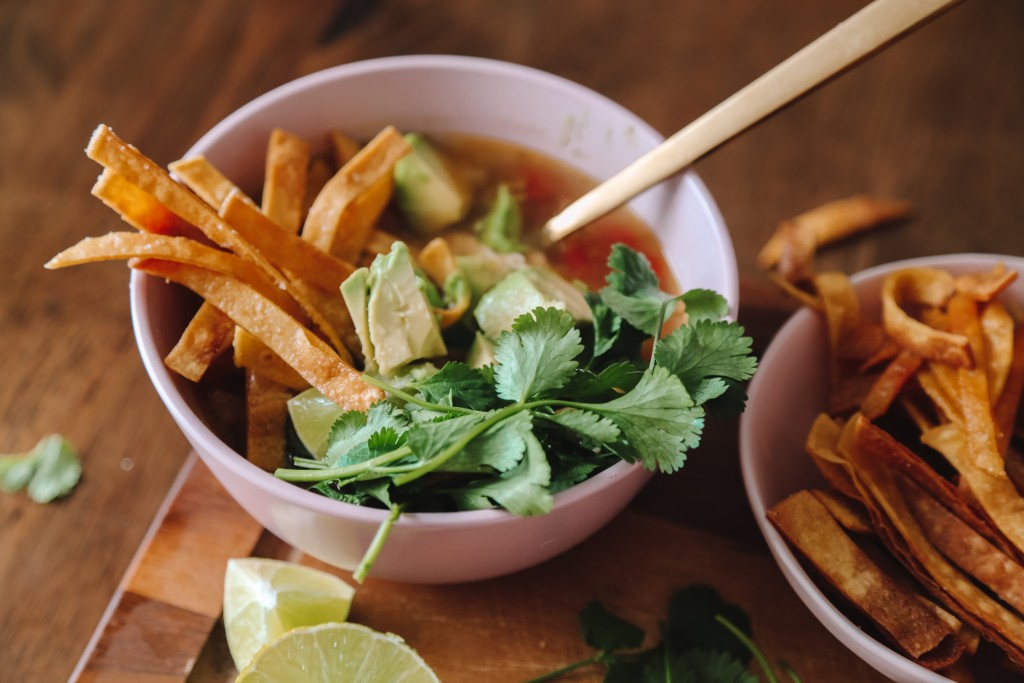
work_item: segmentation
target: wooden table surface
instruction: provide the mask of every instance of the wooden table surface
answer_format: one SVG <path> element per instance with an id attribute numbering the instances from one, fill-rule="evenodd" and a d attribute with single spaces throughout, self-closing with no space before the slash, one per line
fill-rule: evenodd
<path id="1" fill-rule="evenodd" d="M 43 507 L 20 495 L 0 495 L 0 680 L 55 681 L 67 679 L 189 450 L 148 382 L 134 346 L 128 311 L 126 270 L 118 264 L 50 273 L 40 267 L 50 256 L 84 236 L 112 230 L 117 219 L 88 193 L 98 169 L 81 152 L 94 125 L 106 122 L 162 164 L 174 160 L 211 125 L 254 96 L 294 78 L 335 64 L 394 54 L 441 53 L 476 55 L 527 64 L 576 80 L 620 102 L 668 135 L 863 5 L 862 0 L 748 2 L 741 0 L 403 0 L 291 1 L 3 0 L 0 11 L 0 452 L 24 451 L 49 432 L 64 432 L 83 454 L 84 478 L 71 498 Z M 778 220 L 834 198 L 864 192 L 904 197 L 917 206 L 917 219 L 828 253 L 820 262 L 850 271 L 895 258 L 964 251 L 1024 254 L 1024 4 L 1007 0 L 968 0 L 891 48 L 727 145 L 697 165 L 732 231 L 741 273 L 751 292 L 762 282 L 753 257 Z M 687 524 L 767 556 L 743 497 L 735 457 L 735 425 L 716 425 L 713 440 L 724 452 L 682 474 L 668 504 L 665 483 L 648 488 L 635 507 Z"/>

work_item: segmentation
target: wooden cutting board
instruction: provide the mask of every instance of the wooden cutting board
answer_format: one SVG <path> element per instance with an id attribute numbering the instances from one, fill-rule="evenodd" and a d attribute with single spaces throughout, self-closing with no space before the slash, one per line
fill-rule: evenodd
<path id="1" fill-rule="evenodd" d="M 885 681 L 832 638 L 797 600 L 764 548 L 750 550 L 717 535 L 685 527 L 632 508 L 582 545 L 540 566 L 498 579 L 451 586 L 413 586 L 370 580 L 358 588 L 350 619 L 379 630 L 397 632 L 413 645 L 446 683 L 523 681 L 591 654 L 578 634 L 577 612 L 596 597 L 613 611 L 643 626 L 653 641 L 671 593 L 694 582 L 712 585 L 727 599 L 744 607 L 752 617 L 755 637 L 771 658 L 789 661 L 806 681 Z M 194 454 L 186 465 L 71 679 L 84 683 L 167 683 L 185 681 L 208 683 L 233 680 L 236 673 L 227 650 L 220 615 L 224 569 L 228 558 L 254 555 L 292 560 L 351 577 L 300 554 L 264 530 L 234 503 Z M 602 680 L 597 668 L 564 679 L 573 682 Z"/>

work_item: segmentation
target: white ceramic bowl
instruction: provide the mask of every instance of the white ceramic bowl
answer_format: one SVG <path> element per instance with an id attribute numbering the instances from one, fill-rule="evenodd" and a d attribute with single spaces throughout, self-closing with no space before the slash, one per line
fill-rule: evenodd
<path id="1" fill-rule="evenodd" d="M 815 578 L 810 577 L 779 532 L 766 520 L 765 512 L 789 495 L 803 489 L 826 485 L 804 449 L 804 441 L 814 419 L 824 406 L 827 393 L 827 347 L 825 327 L 818 313 L 805 308 L 794 314 L 777 333 L 759 363 L 759 369 L 749 387 L 748 407 L 740 422 L 740 454 L 743 479 L 753 513 L 782 572 L 803 602 L 830 632 L 865 661 L 885 675 L 900 683 L 941 683 L 949 679 L 921 667 L 861 630 L 821 592 Z M 865 316 L 880 319 L 880 291 L 886 275 L 902 268 L 924 266 L 946 269 L 956 274 L 990 269 L 998 262 L 1024 273 L 1024 258 L 978 254 L 958 254 L 899 261 L 864 270 L 852 277 Z M 1024 307 L 1024 280 L 1018 280 L 1003 297 Z"/>
<path id="2" fill-rule="evenodd" d="M 344 65 L 306 76 L 267 93 L 232 114 L 201 138 L 187 154 L 204 154 L 241 188 L 261 188 L 266 140 L 273 127 L 282 127 L 316 142 L 334 127 L 367 139 L 389 123 L 405 131 L 460 132 L 502 139 L 541 151 L 599 178 L 608 177 L 657 144 L 662 138 L 639 118 L 604 97 L 564 79 L 521 66 L 470 57 L 416 56 L 381 59 Z M 131 306 L 137 342 L 148 372 L 161 398 L 193 447 L 232 496 L 267 529 L 304 552 L 340 568 L 354 569 L 386 512 L 329 500 L 280 480 L 254 466 L 230 448 L 212 431 L 200 411 L 194 386 L 169 372 L 161 360 L 177 339 L 191 313 L 180 290 L 157 279 L 135 273 L 131 283 Z M 412 583 L 440 583 L 470 581 L 509 573 L 551 558 L 592 534 L 623 508 L 649 478 L 647 471 L 622 463 L 555 497 L 554 511 L 542 517 L 520 518 L 499 510 L 402 514 L 372 571 L 373 577 Z M 734 254 L 724 223 L 709 193 L 694 173 L 686 173 L 637 198 L 631 208 L 657 230 L 681 287 L 709 287 L 725 295 L 736 310 L 738 287 Z"/>

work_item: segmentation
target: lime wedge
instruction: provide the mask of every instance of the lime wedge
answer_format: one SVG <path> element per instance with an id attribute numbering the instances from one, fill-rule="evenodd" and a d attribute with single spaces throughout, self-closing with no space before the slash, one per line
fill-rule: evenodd
<path id="1" fill-rule="evenodd" d="M 336 683 L 347 681 L 362 683 L 440 683 L 438 678 L 418 654 L 395 634 L 381 633 L 360 625 L 348 623 L 337 623 L 297 629 L 285 634 L 262 649 L 237 679 L 235 683 Z"/>
<path id="2" fill-rule="evenodd" d="M 323 458 L 327 449 L 327 440 L 333 423 L 345 411 L 315 388 L 310 388 L 288 400 L 288 410 L 298 438 L 310 453 L 317 458 Z"/>
<path id="3" fill-rule="evenodd" d="M 331 622 L 341 622 L 347 618 L 354 592 L 351 586 L 336 576 L 316 569 L 288 562 L 259 558 L 229 559 L 225 579 L 223 618 L 229 649 L 238 670 L 243 669 L 263 646 L 292 629 Z"/>

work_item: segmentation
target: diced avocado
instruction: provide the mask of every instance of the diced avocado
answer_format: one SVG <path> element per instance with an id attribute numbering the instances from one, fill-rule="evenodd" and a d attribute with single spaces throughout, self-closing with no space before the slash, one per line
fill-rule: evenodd
<path id="1" fill-rule="evenodd" d="M 422 135 L 411 133 L 405 136 L 413 151 L 398 161 L 394 169 L 395 197 L 397 205 L 407 219 L 412 228 L 423 234 L 434 234 L 464 218 L 470 206 L 470 193 L 465 185 L 450 169 L 440 154 Z"/>
<path id="2" fill-rule="evenodd" d="M 519 205 L 506 184 L 502 183 L 498 187 L 496 196 L 489 213 L 474 225 L 474 229 L 484 244 L 498 252 L 505 253 L 526 251 L 525 245 L 520 242 L 521 224 Z"/>
<path id="3" fill-rule="evenodd" d="M 447 351 L 436 319 L 417 278 L 409 251 L 404 243 L 396 242 L 389 253 L 378 256 L 370 266 L 369 297 L 367 308 L 367 323 L 375 361 L 381 375 L 387 377 L 411 361 L 445 355 Z"/>
<path id="4" fill-rule="evenodd" d="M 370 272 L 368 268 L 358 268 L 341 284 L 341 293 L 350 314 L 357 335 L 359 339 L 364 359 L 364 368 L 367 372 L 374 373 L 378 370 L 374 357 L 374 351 L 370 333 L 368 318 L 369 286 Z"/>
<path id="5" fill-rule="evenodd" d="M 470 286 L 474 299 L 478 299 L 508 274 L 526 267 L 527 263 L 522 253 L 510 253 L 500 254 L 482 244 L 475 253 L 455 257 L 456 265 L 464 275 Z"/>
<path id="6" fill-rule="evenodd" d="M 591 312 L 581 292 L 551 270 L 539 267 L 532 267 L 516 271 L 506 276 L 482 296 L 474 311 L 474 315 L 482 332 L 494 340 L 502 331 L 510 330 L 516 318 L 539 307 L 550 307 L 568 311 L 577 321 L 592 321 Z"/>
<path id="7" fill-rule="evenodd" d="M 473 342 L 469 349 L 465 361 L 468 366 L 475 368 L 479 368 L 495 363 L 494 348 L 494 342 L 481 332 L 477 331 Z"/>

